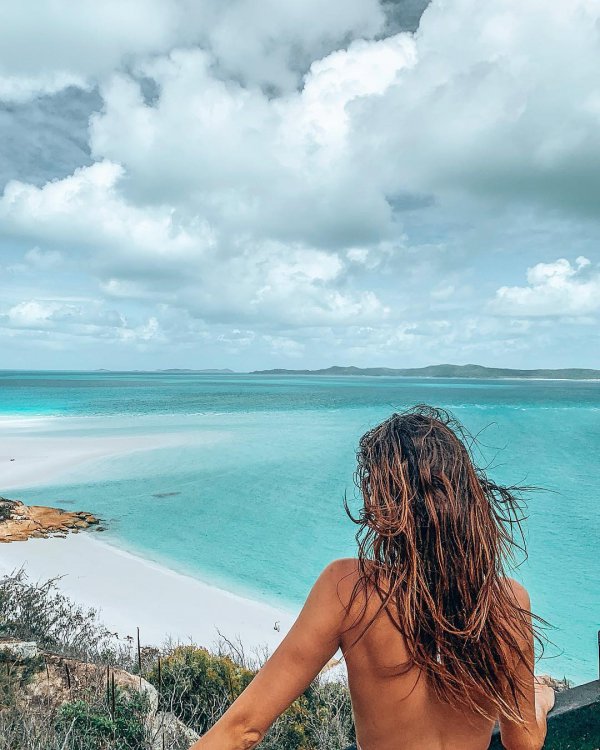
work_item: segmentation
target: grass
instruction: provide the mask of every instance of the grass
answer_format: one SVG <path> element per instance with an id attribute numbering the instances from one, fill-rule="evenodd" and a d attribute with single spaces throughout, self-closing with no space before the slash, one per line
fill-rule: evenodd
<path id="1" fill-rule="evenodd" d="M 66 699 L 35 698 L 29 687 L 52 679 L 44 656 L 18 660 L 5 654 L 0 659 L 0 750 L 162 750 L 162 735 L 168 723 L 168 739 L 164 745 L 171 750 L 185 750 L 191 745 L 186 726 L 201 735 L 221 716 L 252 679 L 268 655 L 266 651 L 246 655 L 243 645 L 221 637 L 214 653 L 195 644 L 166 643 L 160 648 L 145 648 L 108 630 L 100 621 L 95 610 L 79 607 L 57 589 L 58 578 L 33 584 L 22 569 L 0 580 L 0 637 L 36 642 L 46 653 L 65 657 L 64 679 L 67 683 Z M 261 750 L 343 750 L 354 740 L 354 734 L 349 693 L 344 681 L 316 680 L 273 725 L 261 744 Z M 113 686 L 116 668 L 142 676 L 156 689 L 158 706 L 149 712 L 148 693 Z M 82 660 L 97 677 L 82 684 L 75 676 L 77 662 L 69 660 Z"/>

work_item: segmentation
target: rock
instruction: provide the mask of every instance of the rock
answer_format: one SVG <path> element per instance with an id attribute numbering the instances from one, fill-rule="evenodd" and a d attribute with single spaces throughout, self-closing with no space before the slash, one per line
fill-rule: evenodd
<path id="1" fill-rule="evenodd" d="M 68 701 L 86 697 L 90 690 L 105 690 L 108 667 L 48 652 L 38 651 L 35 656 L 43 656 L 42 667 L 31 678 L 24 690 L 24 698 L 38 704 L 42 702 L 55 708 Z M 156 713 L 158 709 L 158 690 L 144 679 L 117 668 L 109 668 L 110 679 L 114 676 L 115 687 L 130 693 L 141 691 L 148 696 L 150 713 Z"/>
<path id="2" fill-rule="evenodd" d="M 47 652 L 39 652 L 35 643 L 17 643 L 16 646 L 23 647 L 24 658 L 43 656 L 42 666 L 31 678 L 23 690 L 23 703 L 29 706 L 44 706 L 45 710 L 55 711 L 64 703 L 79 699 L 89 699 L 89 695 L 99 691 L 104 692 L 107 679 L 107 667 L 93 664 Z M 182 739 L 190 745 L 198 740 L 199 736 L 171 713 L 159 711 L 159 695 L 157 689 L 144 678 L 116 668 L 111 668 L 108 673 L 113 678 L 117 689 L 131 693 L 141 692 L 148 697 L 148 713 L 146 719 L 146 725 L 151 738 L 153 750 L 160 750 L 164 747 L 180 746 Z M 29 651 L 24 646 L 31 647 Z"/>
<path id="3" fill-rule="evenodd" d="M 555 691 L 560 692 L 570 689 L 573 685 L 566 678 L 560 679 L 555 678 L 550 675 L 545 674 L 536 675 L 536 680 L 541 683 L 553 688 Z"/>
<path id="4" fill-rule="evenodd" d="M 184 738 L 189 745 L 193 744 L 199 739 L 199 735 L 187 726 L 172 713 L 168 712 L 157 712 L 155 716 L 150 719 L 148 727 L 150 736 L 152 737 L 152 750 L 162 750 L 176 745 L 174 744 Z"/>
<path id="5" fill-rule="evenodd" d="M 99 525 L 99 519 L 87 512 L 73 512 L 62 509 L 42 506 L 28 506 L 21 502 L 0 497 L 0 542 L 22 541 L 32 537 L 36 538 L 51 536 L 63 537 L 71 531 L 85 529 L 92 525 Z"/>
<path id="6" fill-rule="evenodd" d="M 39 651 L 36 642 L 30 641 L 5 640 L 0 642 L 0 653 L 8 656 L 18 661 L 35 658 L 39 655 Z"/>

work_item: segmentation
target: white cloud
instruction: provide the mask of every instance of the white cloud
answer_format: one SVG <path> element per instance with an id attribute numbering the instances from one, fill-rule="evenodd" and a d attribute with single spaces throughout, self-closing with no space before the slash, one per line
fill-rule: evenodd
<path id="1" fill-rule="evenodd" d="M 589 315 L 600 311 L 600 269 L 591 267 L 590 259 L 579 256 L 572 265 L 566 258 L 561 258 L 551 263 L 540 263 L 528 269 L 527 274 L 528 287 L 502 287 L 496 291 L 496 295 L 490 306 L 491 310 L 499 314 L 530 317 L 544 316 L 557 317 L 576 317 Z"/>
<path id="2" fill-rule="evenodd" d="M 38 94 L 50 94 L 69 86 L 92 86 L 116 69 L 124 68 L 140 56 L 166 54 L 175 47 L 197 45 L 210 51 L 224 74 L 252 83 L 291 88 L 297 84 L 299 69 L 336 48 L 348 38 L 359 36 L 372 37 L 383 29 L 385 18 L 377 0 L 331 0 L 325 5 L 318 0 L 233 0 L 104 0 L 80 0 L 74 4 L 66 0 L 37 0 L 33 9 L 30 4 L 17 2 L 3 4 L 0 28 L 0 98 L 18 102 Z"/>
<path id="3" fill-rule="evenodd" d="M 78 251 L 87 248 L 101 248 L 108 253 L 112 250 L 127 250 L 133 259 L 142 252 L 145 262 L 151 264 L 153 257 L 167 257 L 171 260 L 181 259 L 211 243 L 210 232 L 205 225 L 195 225 L 194 237 L 175 221 L 172 208 L 140 208 L 129 205 L 122 200 L 118 192 L 118 184 L 123 176 L 122 166 L 104 161 L 76 170 L 74 174 L 62 180 L 49 182 L 41 188 L 15 181 L 8 183 L 0 202 L 0 216 L 6 233 L 22 236 L 38 237 L 45 242 Z"/>
<path id="4" fill-rule="evenodd" d="M 364 360 L 405 356 L 452 359 L 450 352 L 524 351 L 550 314 L 580 320 L 597 312 L 597 210 L 600 206 L 600 107 L 598 87 L 600 8 L 595 1 L 433 0 L 417 33 L 378 39 L 384 16 L 377 0 L 230 0 L 128 0 L 80 4 L 68 14 L 65 0 L 40 0 L 38 17 L 13 4 L 10 37 L 0 28 L 0 92 L 16 100 L 71 84 L 98 87 L 103 105 L 90 119 L 91 165 L 41 186 L 13 179 L 0 199 L 0 220 L 11 258 L 2 267 L 26 285 L 37 272 L 40 285 L 85 283 L 92 295 L 103 295 L 102 310 L 119 307 L 119 320 L 88 322 L 73 307 L 52 307 L 49 290 L 12 292 L 12 319 L 5 308 L 3 325 L 40 327 L 44 334 L 88 335 L 97 325 L 98 335 L 150 346 L 164 340 L 191 347 L 199 340 L 237 354 L 253 351 L 282 358 L 340 351 Z M 501 286 L 489 308 L 484 305 L 500 284 L 515 280 L 504 264 L 515 263 L 520 251 L 531 268 L 526 286 Z M 558 231 L 573 249 L 595 263 L 537 263 L 541 257 L 559 257 Z M 24 54 L 42 25 L 47 31 L 29 57 Z"/>
<path id="5" fill-rule="evenodd" d="M 354 289 L 345 281 L 345 263 L 337 252 L 318 249 L 312 245 L 328 245 L 338 232 L 355 235 L 366 219 L 377 234 L 382 220 L 389 221 L 389 207 L 383 196 L 374 195 L 374 205 L 364 206 L 364 197 L 348 180 L 348 169 L 341 160 L 347 128 L 346 105 L 357 97 L 382 92 L 392 81 L 397 69 L 412 62 L 413 47 L 405 37 L 370 44 L 358 43 L 321 61 L 309 71 L 303 91 L 271 101 L 262 92 L 212 78 L 207 54 L 198 50 L 182 50 L 139 67 L 159 85 L 160 97 L 153 107 L 144 102 L 138 83 L 123 74 L 116 75 L 104 91 L 106 110 L 92 121 L 92 145 L 98 162 L 40 188 L 14 181 L 8 184 L 0 204 L 0 217 L 9 233 L 85 257 L 105 293 L 111 297 L 161 300 L 186 306 L 195 315 L 214 320 L 247 319 L 307 325 L 384 319 L 390 312 L 371 289 Z M 331 172 L 334 160 L 341 169 Z"/>
<path id="6" fill-rule="evenodd" d="M 58 336 L 63 340 L 86 340 L 91 343 L 100 340 L 112 341 L 118 343 L 145 345 L 149 342 L 160 343 L 166 340 L 158 319 L 153 316 L 144 322 L 132 322 L 124 315 L 113 309 L 108 309 L 101 300 L 87 299 L 84 304 L 62 299 L 33 299 L 20 302 L 9 307 L 4 313 L 0 312 L 0 327 L 3 333 L 17 331 L 45 337 L 50 333 Z"/>
<path id="7" fill-rule="evenodd" d="M 34 5 L 17 2 L 3 4 L 0 28 L 0 94 L 10 100 L 20 100 L 39 93 L 50 94 L 70 85 L 86 86 L 136 55 L 165 52 L 177 39 L 178 11 L 179 4 L 168 0 L 105 0 L 99 3 L 92 0 L 81 0 L 74 4 L 64 0 L 38 0 Z"/>
<path id="8" fill-rule="evenodd" d="M 273 351 L 276 355 L 282 354 L 286 358 L 294 359 L 301 358 L 305 352 L 305 345 L 302 343 L 290 337 L 266 335 L 263 338 L 270 346 Z"/>
<path id="9" fill-rule="evenodd" d="M 494 197 L 506 202 L 525 200 L 574 212 L 598 213 L 600 190 L 600 98 L 598 91 L 600 4 L 591 0 L 561 2 L 509 0 L 486 2 L 477 0 L 433 0 L 423 15 L 416 37 L 416 64 L 403 72 L 384 96 L 363 100 L 354 113 L 355 135 L 360 151 L 384 172 L 390 189 L 404 188 L 435 192 L 438 196 L 456 192 L 478 197 Z"/>
<path id="10" fill-rule="evenodd" d="M 50 96 L 70 87 L 75 87 L 88 90 L 89 85 L 86 79 L 80 76 L 66 72 L 54 72 L 35 76 L 19 75 L 0 75 L 0 101 L 21 104 L 41 94 Z"/>
<path id="11" fill-rule="evenodd" d="M 10 308 L 7 313 L 8 319 L 13 326 L 17 327 L 32 328 L 44 328 L 48 326 L 54 313 L 61 307 L 55 303 L 40 302 L 35 300 L 20 303 Z"/>
<path id="12" fill-rule="evenodd" d="M 119 194 L 119 182 L 123 176 L 123 168 L 110 162 L 99 162 L 90 167 L 77 170 L 73 176 L 38 188 L 17 182 L 9 183 L 0 202 L 0 216 L 7 230 L 62 248 L 68 247 L 75 256 L 74 262 L 93 269 L 104 292 L 111 297 L 167 301 L 185 306 L 200 317 L 276 320 L 307 324 L 351 321 L 360 316 L 368 319 L 385 316 L 388 312 L 372 291 L 342 292 L 336 286 L 345 268 L 339 255 L 304 247 L 271 242 L 249 243 L 247 239 L 228 246 L 217 242 L 219 236 L 199 218 L 181 219 L 172 207 L 140 208 L 126 202 Z"/>
<path id="13" fill-rule="evenodd" d="M 375 42 L 356 40 L 345 50 L 341 50 L 313 63 L 305 79 L 303 89 L 299 95 L 293 95 L 282 101 L 278 107 L 282 120 L 280 128 L 282 140 L 286 148 L 293 146 L 306 159 L 307 152 L 319 147 L 322 158 L 329 162 L 340 153 L 346 144 L 351 121 L 347 107 L 354 100 L 363 97 L 383 95 L 395 81 L 398 72 L 416 65 L 416 48 L 413 38 L 407 34 L 401 34 Z"/>
<path id="14" fill-rule="evenodd" d="M 262 91 L 215 79 L 207 54 L 198 50 L 177 50 L 168 57 L 139 65 L 139 73 L 155 80 L 161 95 L 151 106 L 145 101 L 138 83 L 129 76 L 117 75 L 102 89 L 105 108 L 91 119 L 91 144 L 93 156 L 123 165 L 127 172 L 127 196 L 135 202 L 175 202 L 234 232 L 245 231 L 253 235 L 327 245 L 378 237 L 390 232 L 391 211 L 384 194 L 370 176 L 353 164 L 348 136 L 350 124 L 347 107 L 358 98 L 381 94 L 392 84 L 398 71 L 414 63 L 414 45 L 408 34 L 375 42 L 353 42 L 347 50 L 336 52 L 312 65 L 301 91 L 271 100 Z"/>
<path id="15" fill-rule="evenodd" d="M 228 3 L 218 0 L 204 3 L 204 10 L 197 26 L 207 30 L 205 43 L 215 57 L 224 73 L 247 84 L 268 84 L 287 90 L 295 88 L 299 80 L 298 72 L 306 70 L 313 60 L 323 57 L 354 37 L 371 38 L 383 30 L 385 18 L 378 0 L 329 0 L 326 4 L 319 0 L 238 0 Z M 196 3 L 188 3 L 186 11 L 194 16 Z"/>
<path id="16" fill-rule="evenodd" d="M 156 317 L 152 317 L 145 323 L 133 328 L 124 326 L 116 329 L 117 336 L 123 341 L 140 343 L 152 341 L 164 341 L 166 340 L 160 328 L 159 322 Z"/>

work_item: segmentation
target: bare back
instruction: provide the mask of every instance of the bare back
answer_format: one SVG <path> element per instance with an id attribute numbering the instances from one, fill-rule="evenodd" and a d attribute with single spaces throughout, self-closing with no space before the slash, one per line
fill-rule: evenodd
<path id="1" fill-rule="evenodd" d="M 377 612 L 380 599 L 367 591 L 367 607 L 361 622 L 357 620 L 365 600 L 350 605 L 352 591 L 359 575 L 358 561 L 354 559 L 336 560 L 326 567 L 313 587 L 299 616 L 284 640 L 249 685 L 217 723 L 193 746 L 193 750 L 247 750 L 257 746 L 273 722 L 309 685 L 314 678 L 341 648 L 346 660 L 358 743 L 361 750 L 487 750 L 494 721 L 483 719 L 471 710 L 439 701 L 421 671 L 416 666 L 399 676 L 397 666 L 407 662 L 407 649 L 402 636 L 384 613 L 380 613 L 357 643 L 356 639 Z M 521 708 L 525 723 L 522 728 L 501 720 L 502 738 L 513 741 L 508 747 L 542 748 L 544 731 L 536 723 L 533 681 L 531 677 L 531 690 Z M 475 703 L 485 708 L 485 700 L 480 697 Z M 524 731 L 528 740 L 525 746 L 521 741 Z M 519 586 L 507 579 L 507 586 Z M 527 608 L 529 603 L 526 598 L 522 603 Z"/>
<path id="2" fill-rule="evenodd" d="M 384 611 L 377 613 L 381 600 L 373 591 L 367 601 L 367 607 L 362 621 L 342 636 L 342 649 L 347 665 L 358 745 L 361 750 L 417 750 L 487 750 L 494 723 L 475 714 L 439 701 L 423 673 L 414 667 L 404 674 L 398 674 L 398 666 L 407 662 L 408 655 L 404 639 Z M 348 572 L 340 588 L 340 595 L 346 598 L 357 579 L 357 565 L 348 559 Z M 373 623 L 354 645 L 356 639 L 374 617 Z M 350 623 L 360 613 L 350 613 Z M 356 610 L 362 610 L 363 600 Z"/>

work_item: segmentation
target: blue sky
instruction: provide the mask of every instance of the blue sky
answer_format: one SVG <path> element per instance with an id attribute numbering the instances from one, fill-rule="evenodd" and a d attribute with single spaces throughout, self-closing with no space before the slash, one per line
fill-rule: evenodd
<path id="1" fill-rule="evenodd" d="M 600 5 L 592 0 L 435 0 L 431 3 L 363 0 L 107 0 L 103 3 L 36 0 L 36 4 L 3 3 L 0 16 L 0 368 L 109 368 L 228 367 L 239 370 L 267 367 L 412 366 L 448 362 L 520 367 L 600 366 Z"/>

